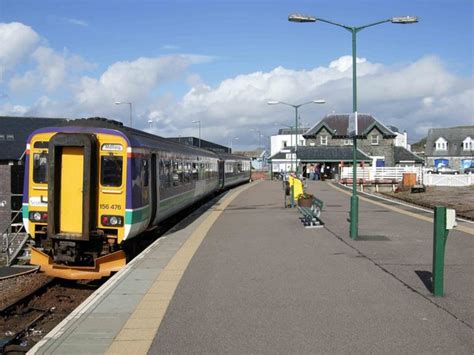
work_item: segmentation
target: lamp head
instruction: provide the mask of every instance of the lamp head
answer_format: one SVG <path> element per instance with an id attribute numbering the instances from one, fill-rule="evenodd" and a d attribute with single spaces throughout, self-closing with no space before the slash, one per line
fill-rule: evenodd
<path id="1" fill-rule="evenodd" d="M 301 22 L 299 23 L 308 22 L 316 22 L 316 18 L 314 16 L 299 14 L 290 14 L 288 17 L 288 21 L 293 22 Z"/>
<path id="2" fill-rule="evenodd" d="M 319 100 L 313 100 L 312 102 L 316 104 L 324 104 L 326 103 L 325 100 L 321 99 Z"/>
<path id="3" fill-rule="evenodd" d="M 269 105 L 275 105 L 280 103 L 280 102 L 275 100 L 271 100 L 266 103 Z"/>
<path id="4" fill-rule="evenodd" d="M 403 16 L 401 17 L 392 17 L 390 21 L 395 24 L 408 24 L 417 23 L 418 21 L 418 17 L 414 16 Z"/>

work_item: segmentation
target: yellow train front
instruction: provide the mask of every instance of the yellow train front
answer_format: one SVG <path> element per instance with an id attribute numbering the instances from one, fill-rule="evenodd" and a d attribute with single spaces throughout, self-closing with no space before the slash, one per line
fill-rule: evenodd
<path id="1" fill-rule="evenodd" d="M 98 279 L 120 269 L 126 262 L 123 244 L 156 225 L 162 220 L 220 188 L 218 169 L 219 158 L 212 152 L 172 143 L 163 138 L 125 127 L 115 122 L 102 119 L 75 120 L 58 127 L 41 129 L 34 132 L 28 140 L 23 203 L 23 219 L 28 232 L 34 239 L 36 247 L 32 248 L 31 264 L 41 265 L 42 271 L 52 276 L 70 279 Z"/>

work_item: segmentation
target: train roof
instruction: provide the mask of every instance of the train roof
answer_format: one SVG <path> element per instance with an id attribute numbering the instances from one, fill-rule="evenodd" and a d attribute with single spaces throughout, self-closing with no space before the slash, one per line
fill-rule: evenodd
<path id="1" fill-rule="evenodd" d="M 86 118 L 71 120 L 65 122 L 61 122 L 52 127 L 48 127 L 40 131 L 50 128 L 75 127 L 106 129 L 118 131 L 127 138 L 132 147 L 153 147 L 162 149 L 168 151 L 178 152 L 192 154 L 197 154 L 210 157 L 218 157 L 218 155 L 210 151 L 203 149 L 172 142 L 166 138 L 148 133 L 140 130 L 124 126 L 121 122 L 99 117 L 94 117 L 90 118 Z"/>
<path id="2" fill-rule="evenodd" d="M 251 158 L 240 155 L 237 155 L 229 153 L 217 153 L 218 156 L 223 160 L 241 160 L 250 161 L 250 159 Z"/>

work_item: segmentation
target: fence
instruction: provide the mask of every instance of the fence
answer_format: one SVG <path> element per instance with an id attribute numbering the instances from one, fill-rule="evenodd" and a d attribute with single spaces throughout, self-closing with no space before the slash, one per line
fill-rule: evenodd
<path id="1" fill-rule="evenodd" d="M 458 174 L 454 175 L 448 174 L 437 174 L 425 173 L 423 180 L 425 185 L 430 186 L 449 186 L 447 187 L 469 186 L 474 184 L 474 179 L 472 174 Z"/>
<path id="2" fill-rule="evenodd" d="M 423 183 L 423 167 L 357 167 L 357 178 L 369 181 L 382 180 L 394 180 L 398 182 L 402 181 L 404 173 L 416 173 L 416 179 L 418 183 Z M 352 167 L 342 167 L 341 178 L 347 178 L 352 179 Z"/>
<path id="3" fill-rule="evenodd" d="M 357 178 L 369 181 L 376 181 L 393 180 L 399 183 L 403 178 L 403 173 L 416 173 L 416 182 L 428 186 L 467 186 L 474 185 L 474 178 L 473 174 L 435 174 L 428 172 L 428 169 L 420 167 L 364 167 L 366 168 L 357 167 Z M 352 179 L 352 167 L 342 167 L 341 178 Z"/>

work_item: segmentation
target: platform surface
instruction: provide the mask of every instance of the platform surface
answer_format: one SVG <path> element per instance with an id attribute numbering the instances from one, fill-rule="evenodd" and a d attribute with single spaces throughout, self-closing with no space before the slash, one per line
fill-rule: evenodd
<path id="1" fill-rule="evenodd" d="M 349 192 L 327 182 L 309 182 L 308 189 L 326 204 L 320 218 L 326 223 L 322 229 L 305 229 L 299 220 L 297 209 L 284 209 L 281 183 L 264 181 L 234 189 L 190 224 L 178 229 L 148 249 L 146 255 L 137 259 L 108 282 L 47 336 L 31 353 L 112 353 L 220 353 L 472 353 L 474 346 L 474 225 L 460 223 L 460 229 L 449 232 L 446 250 L 445 297 L 432 297 L 430 290 L 433 227 L 432 214 L 405 207 L 360 199 L 359 241 L 352 241 L 348 235 Z"/>

